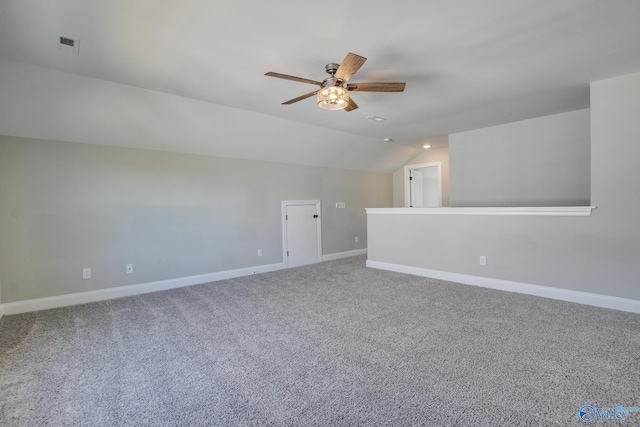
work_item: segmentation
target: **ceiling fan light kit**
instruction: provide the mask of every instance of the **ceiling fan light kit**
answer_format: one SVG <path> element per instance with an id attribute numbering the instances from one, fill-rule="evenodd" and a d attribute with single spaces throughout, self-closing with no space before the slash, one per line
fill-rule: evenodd
<path id="1" fill-rule="evenodd" d="M 319 90 L 305 94 L 282 103 L 284 105 L 292 104 L 317 94 L 317 104 L 320 108 L 330 110 L 336 110 L 343 109 L 348 112 L 358 108 L 358 106 L 355 102 L 349 95 L 349 91 L 386 92 L 403 92 L 405 87 L 405 83 L 367 83 L 345 84 L 360 68 L 367 59 L 363 57 L 349 52 L 341 64 L 334 63 L 330 63 L 325 66 L 325 70 L 330 76 L 321 82 L 309 79 L 297 77 L 279 73 L 271 72 L 264 73 L 268 76 L 321 86 Z"/>
<path id="2" fill-rule="evenodd" d="M 326 87 L 319 90 L 317 96 L 317 101 L 318 107 L 328 110 L 334 110 L 343 109 L 347 107 L 349 103 L 349 95 L 347 90 L 342 87 L 336 86 Z"/>

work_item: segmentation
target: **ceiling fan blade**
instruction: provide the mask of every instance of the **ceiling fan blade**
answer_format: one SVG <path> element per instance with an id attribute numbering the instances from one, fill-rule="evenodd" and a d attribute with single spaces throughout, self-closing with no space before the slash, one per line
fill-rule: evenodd
<path id="1" fill-rule="evenodd" d="M 348 112 L 356 109 L 359 108 L 358 106 L 353 99 L 350 96 L 348 105 L 343 109 Z"/>
<path id="2" fill-rule="evenodd" d="M 305 99 L 315 95 L 317 94 L 317 91 L 315 91 L 300 96 L 284 102 L 283 101 L 282 105 L 288 105 Z"/>
<path id="3" fill-rule="evenodd" d="M 342 62 L 339 67 L 335 74 L 335 78 L 344 82 L 348 81 L 360 68 L 366 60 L 366 58 L 353 53 L 349 53 Z"/>
<path id="4" fill-rule="evenodd" d="M 403 92 L 405 88 L 406 83 L 402 82 L 393 82 L 389 83 L 383 82 L 378 82 L 374 83 L 350 83 L 343 86 L 349 91 L 356 91 L 379 92 Z"/>
<path id="5" fill-rule="evenodd" d="M 305 83 L 318 85 L 320 86 L 323 84 L 320 82 L 312 80 L 284 74 L 272 72 L 268 72 L 264 74 L 267 76 L 274 77 L 289 80 Z"/>

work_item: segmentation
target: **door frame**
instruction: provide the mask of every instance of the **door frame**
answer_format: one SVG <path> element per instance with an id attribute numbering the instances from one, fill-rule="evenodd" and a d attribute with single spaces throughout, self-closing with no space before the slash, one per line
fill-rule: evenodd
<path id="1" fill-rule="evenodd" d="M 441 162 L 431 162 L 429 163 L 415 164 L 409 165 L 405 165 L 404 168 L 403 187 L 404 185 L 404 207 L 410 207 L 410 182 L 409 178 L 411 169 L 418 169 L 426 167 L 438 167 L 438 177 L 439 199 L 439 207 L 442 207 L 442 171 Z"/>
<path id="2" fill-rule="evenodd" d="M 283 200 L 281 205 L 282 237 L 282 250 L 283 261 L 285 268 L 288 268 L 288 258 L 287 254 L 288 248 L 286 210 L 287 206 L 308 205 L 315 205 L 317 214 L 319 215 L 318 221 L 316 221 L 317 233 L 317 243 L 318 241 L 317 256 L 318 262 L 320 262 L 322 258 L 322 240 L 321 225 L 322 221 L 321 208 L 321 200 Z"/>

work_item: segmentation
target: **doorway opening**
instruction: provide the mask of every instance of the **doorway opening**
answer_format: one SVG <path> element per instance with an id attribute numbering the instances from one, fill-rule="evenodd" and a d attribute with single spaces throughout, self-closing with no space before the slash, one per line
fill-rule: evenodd
<path id="1" fill-rule="evenodd" d="M 405 207 L 442 207 L 442 187 L 441 162 L 434 162 L 428 163 L 412 165 L 408 165 L 404 167 L 404 187 L 405 191 L 404 204 Z"/>
<path id="2" fill-rule="evenodd" d="M 319 200 L 294 200 L 292 201 L 282 201 L 283 258 L 284 263 L 286 268 L 300 266 L 320 262 L 322 255 L 321 228 L 321 206 Z"/>

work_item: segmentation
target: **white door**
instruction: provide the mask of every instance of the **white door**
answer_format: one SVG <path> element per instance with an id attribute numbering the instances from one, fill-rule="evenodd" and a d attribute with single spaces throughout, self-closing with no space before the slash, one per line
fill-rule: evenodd
<path id="1" fill-rule="evenodd" d="M 319 201 L 313 201 L 306 203 L 283 202 L 284 213 L 285 247 L 285 260 L 287 267 L 294 267 L 319 262 L 321 257 L 320 226 L 320 208 Z"/>
<path id="2" fill-rule="evenodd" d="M 423 194 L 422 207 L 436 207 L 440 206 L 440 186 L 438 174 L 439 172 L 438 167 L 433 166 L 429 167 L 421 168 L 423 183 Z"/>
<path id="3" fill-rule="evenodd" d="M 423 207 L 423 175 L 421 171 L 415 170 L 411 170 L 410 173 L 410 207 Z"/>
<path id="4" fill-rule="evenodd" d="M 404 166 L 404 199 L 405 207 L 442 207 L 442 187 L 441 162 L 429 163 Z"/>

